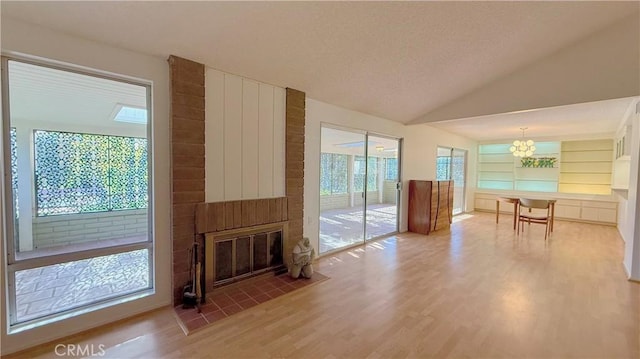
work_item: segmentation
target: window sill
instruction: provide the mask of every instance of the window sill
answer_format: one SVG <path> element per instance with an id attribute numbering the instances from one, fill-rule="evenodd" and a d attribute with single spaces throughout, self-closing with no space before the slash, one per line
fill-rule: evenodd
<path id="1" fill-rule="evenodd" d="M 19 323 L 9 326 L 8 334 L 11 335 L 19 333 L 43 326 L 47 325 L 91 312 L 110 307 L 137 300 L 155 294 L 155 289 L 151 288 L 115 298 L 106 300 L 98 303 L 70 310 L 49 316 L 31 320 L 26 322 Z"/>

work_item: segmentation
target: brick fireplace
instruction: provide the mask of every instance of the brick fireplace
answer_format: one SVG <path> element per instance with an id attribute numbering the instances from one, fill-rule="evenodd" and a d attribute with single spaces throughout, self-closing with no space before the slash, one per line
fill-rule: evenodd
<path id="1" fill-rule="evenodd" d="M 286 197 L 205 203 L 205 65 L 172 55 L 168 59 L 170 70 L 171 115 L 171 221 L 173 252 L 173 291 L 174 305 L 181 304 L 183 287 L 189 280 L 189 251 L 195 240 L 206 250 L 205 238 L 207 233 L 215 239 L 214 233 L 235 230 L 245 231 L 244 237 L 261 234 L 250 232 L 259 226 L 281 222 L 284 228 L 282 238 L 282 255 L 285 266 L 291 261 L 290 254 L 303 232 L 304 135 L 305 131 L 305 92 L 286 88 L 285 127 L 285 185 Z M 201 262 L 207 264 L 201 250 Z M 205 283 L 211 283 L 212 278 L 206 278 Z M 247 245 L 244 241 L 239 246 Z"/>

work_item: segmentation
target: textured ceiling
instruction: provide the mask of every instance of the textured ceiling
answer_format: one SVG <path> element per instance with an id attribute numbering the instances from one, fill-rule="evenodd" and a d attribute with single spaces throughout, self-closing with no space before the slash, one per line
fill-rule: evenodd
<path id="1" fill-rule="evenodd" d="M 533 63 L 638 11 L 638 2 L 117 2 L 21 2 L 1 1 L 2 17 L 10 17 L 77 36 L 164 58 L 171 54 L 191 59 L 221 70 L 280 86 L 304 90 L 310 98 L 396 121 L 406 123 L 510 73 Z"/>

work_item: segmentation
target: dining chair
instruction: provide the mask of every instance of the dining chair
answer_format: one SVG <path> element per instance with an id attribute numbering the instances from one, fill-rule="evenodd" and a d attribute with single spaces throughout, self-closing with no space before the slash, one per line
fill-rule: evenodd
<path id="1" fill-rule="evenodd" d="M 521 223 L 526 222 L 530 224 L 533 223 L 545 224 L 545 240 L 547 239 L 549 232 L 549 224 L 551 219 L 550 210 L 550 201 L 546 200 L 520 198 L 519 201 L 518 224 L 518 233 L 520 233 L 520 227 Z M 537 212 L 537 213 L 532 212 L 532 209 L 539 209 L 546 210 L 546 214 Z M 524 233 L 524 224 L 522 224 L 522 230 Z"/>

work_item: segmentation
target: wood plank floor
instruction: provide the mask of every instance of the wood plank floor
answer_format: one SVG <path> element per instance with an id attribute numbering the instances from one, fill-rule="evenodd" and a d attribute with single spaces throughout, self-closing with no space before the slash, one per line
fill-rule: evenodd
<path id="1" fill-rule="evenodd" d="M 188 336 L 184 336 L 174 318 L 170 307 L 58 341 L 62 343 L 105 345 L 105 357 L 126 358 L 229 358 L 252 357 L 327 358 L 447 357 L 626 358 L 640 358 L 640 284 L 627 281 L 622 264 L 624 244 L 614 227 L 557 221 L 554 232 L 548 241 L 544 241 L 544 226 L 532 225 L 519 237 L 512 231 L 510 217 L 504 214 L 500 224 L 495 225 L 494 214 L 478 213 L 454 223 L 450 232 L 427 236 L 406 233 L 320 259 L 316 269 L 332 279 L 261 304 Z M 52 343 L 21 353 L 11 358 L 56 357 Z"/>

